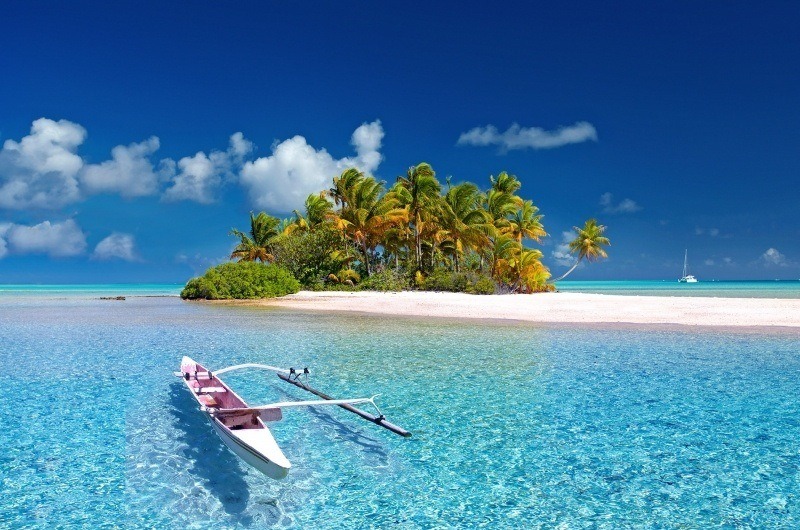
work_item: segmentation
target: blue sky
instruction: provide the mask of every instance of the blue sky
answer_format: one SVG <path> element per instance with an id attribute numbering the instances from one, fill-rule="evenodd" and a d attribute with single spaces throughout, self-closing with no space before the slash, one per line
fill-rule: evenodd
<path id="1" fill-rule="evenodd" d="M 390 183 L 413 163 L 430 162 L 440 177 L 486 185 L 489 175 L 506 170 L 523 181 L 522 194 L 540 206 L 549 235 L 542 249 L 554 274 L 567 268 L 559 258 L 564 231 L 594 215 L 606 226 L 613 245 L 608 261 L 575 271 L 574 279 L 674 279 L 681 271 L 684 248 L 688 248 L 693 272 L 702 279 L 800 279 L 800 199 L 797 192 L 800 173 L 800 5 L 796 3 L 562 3 L 558 6 L 505 3 L 501 6 L 457 4 L 344 2 L 323 4 L 245 2 L 195 3 L 77 3 L 13 2 L 2 7 L 0 33 L 0 283 L 182 281 L 230 253 L 230 227 L 246 228 L 248 211 L 263 209 L 280 216 L 298 206 L 297 200 L 347 164 L 357 164 Z"/>

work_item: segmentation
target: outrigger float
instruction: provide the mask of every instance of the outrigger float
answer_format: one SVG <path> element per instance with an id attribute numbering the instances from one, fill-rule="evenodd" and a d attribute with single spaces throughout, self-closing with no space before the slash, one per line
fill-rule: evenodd
<path id="1" fill-rule="evenodd" d="M 187 387 L 200 405 L 200 410 L 206 415 L 214 430 L 228 448 L 244 461 L 273 479 L 282 479 L 288 474 L 291 464 L 278 445 L 265 422 L 273 422 L 282 420 L 282 409 L 294 407 L 335 405 L 404 437 L 410 437 L 411 433 L 402 428 L 387 421 L 374 401 L 375 397 L 348 399 L 335 399 L 307 385 L 308 368 L 298 370 L 251 363 L 232 366 L 212 371 L 188 357 L 183 357 L 179 372 L 175 372 L 176 376 L 182 377 Z M 275 372 L 280 379 L 322 398 L 321 400 L 280 402 L 255 406 L 250 406 L 218 377 L 222 374 L 243 369 L 261 369 Z M 371 403 L 378 414 L 371 414 L 352 405 Z M 302 375 L 307 382 L 299 380 Z"/>

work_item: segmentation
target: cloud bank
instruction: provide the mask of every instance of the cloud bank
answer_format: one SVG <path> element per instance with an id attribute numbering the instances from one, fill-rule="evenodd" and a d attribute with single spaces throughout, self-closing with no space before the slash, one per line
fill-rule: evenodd
<path id="1" fill-rule="evenodd" d="M 69 257 L 82 254 L 87 247 L 86 236 L 74 220 L 70 219 L 59 223 L 47 221 L 31 226 L 8 223 L 0 225 L 0 258 L 11 252 L 18 254 L 44 254 L 54 257 Z"/>
<path id="2" fill-rule="evenodd" d="M 230 137 L 228 150 L 224 151 L 198 152 L 194 156 L 182 158 L 177 164 L 171 159 L 156 160 L 155 155 L 160 147 L 160 139 L 154 135 L 143 141 L 114 147 L 108 160 L 90 165 L 77 151 L 87 138 L 87 131 L 80 125 L 64 119 L 57 121 L 41 117 L 33 122 L 29 134 L 18 140 L 6 140 L 0 150 L 0 209 L 57 209 L 82 200 L 93 194 L 117 194 L 128 199 L 159 194 L 165 182 L 164 200 L 190 200 L 205 204 L 213 202 L 218 188 L 225 179 L 234 180 L 246 156 L 252 152 L 254 146 L 239 131 Z"/>
<path id="3" fill-rule="evenodd" d="M 357 167 L 366 172 L 375 172 L 383 158 L 380 152 L 384 133 L 380 120 L 362 124 L 352 133 L 351 141 L 357 155 L 335 159 L 325 149 L 312 147 L 301 135 L 274 144 L 270 155 L 249 162 L 245 159 L 254 151 L 254 145 L 239 132 L 231 135 L 227 150 L 200 151 L 177 162 L 169 158 L 156 161 L 155 156 L 160 147 L 160 140 L 155 135 L 143 141 L 114 147 L 108 160 L 90 165 L 77 151 L 87 138 L 86 129 L 70 121 L 41 118 L 33 122 L 29 133 L 18 141 L 7 140 L 0 151 L 0 209 L 58 209 L 96 194 L 116 194 L 128 199 L 161 194 L 164 201 L 192 201 L 202 204 L 209 204 L 215 201 L 223 184 L 237 180 L 248 191 L 254 206 L 285 213 L 302 205 L 307 195 L 325 187 L 333 176 L 350 167 Z"/>
<path id="4" fill-rule="evenodd" d="M 307 143 L 303 136 L 295 136 L 272 146 L 272 154 L 244 164 L 240 174 L 240 183 L 248 189 L 251 200 L 256 207 L 285 213 L 302 206 L 308 195 L 328 187 L 331 178 L 349 167 L 356 167 L 365 172 L 375 172 L 383 158 L 380 152 L 384 133 L 380 120 L 369 123 L 364 123 L 355 130 L 351 137 L 351 142 L 358 156 L 335 159 L 323 148 L 317 149 Z"/>
<path id="5" fill-rule="evenodd" d="M 241 132 L 237 132 L 229 138 L 229 148 L 225 151 L 212 151 L 207 155 L 203 152 L 198 152 L 194 156 L 181 158 L 177 164 L 179 172 L 174 176 L 170 187 L 163 194 L 163 199 L 167 201 L 189 200 L 204 204 L 209 204 L 215 201 L 216 192 L 225 179 L 231 179 L 235 177 L 235 172 L 242 164 L 245 157 L 253 151 L 254 145 L 250 141 L 245 139 Z"/>
<path id="6" fill-rule="evenodd" d="M 583 121 L 570 126 L 566 126 L 550 131 L 537 127 L 523 127 L 515 123 L 501 134 L 495 126 L 476 127 L 460 135 L 456 145 L 486 146 L 495 145 L 500 147 L 502 151 L 525 149 L 550 149 L 588 141 L 597 141 L 598 137 L 595 127 L 590 123 Z"/>
<path id="7" fill-rule="evenodd" d="M 159 185 L 160 177 L 149 157 L 160 148 L 160 140 L 154 136 L 140 143 L 133 143 L 127 146 L 120 145 L 112 149 L 112 159 L 98 164 L 86 165 L 80 175 L 80 180 L 84 191 L 91 194 L 108 193 L 116 193 L 126 198 L 146 196 L 157 193 Z M 162 164 L 162 170 L 169 172 L 171 163 L 165 160 Z"/>

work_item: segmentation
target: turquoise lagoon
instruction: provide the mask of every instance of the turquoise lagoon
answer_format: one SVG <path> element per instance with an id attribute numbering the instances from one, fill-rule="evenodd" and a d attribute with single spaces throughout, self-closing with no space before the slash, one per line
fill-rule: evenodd
<path id="1" fill-rule="evenodd" d="M 513 325 L 324 314 L 186 303 L 175 297 L 133 297 L 123 301 L 102 301 L 94 295 L 27 295 L 0 293 L 0 366 L 6 398 L 0 440 L 0 527 L 7 528 L 569 528 L 795 528 L 800 526 L 800 334 L 786 331 Z M 215 367 L 247 361 L 312 368 L 311 384 L 340 397 L 377 394 L 388 418 L 415 433 L 411 440 L 401 438 L 337 409 L 290 410 L 272 430 L 294 467 L 285 481 L 272 481 L 237 460 L 216 437 L 173 372 L 185 353 Z M 225 379 L 252 402 L 303 398 L 300 391 L 265 373 L 238 373 Z"/>
<path id="2" fill-rule="evenodd" d="M 697 283 L 680 283 L 676 280 L 601 281 L 579 281 L 567 280 L 556 283 L 558 291 L 622 295 L 653 296 L 727 297 L 744 298 L 800 298 L 800 280 L 722 281 L 701 281 Z"/>

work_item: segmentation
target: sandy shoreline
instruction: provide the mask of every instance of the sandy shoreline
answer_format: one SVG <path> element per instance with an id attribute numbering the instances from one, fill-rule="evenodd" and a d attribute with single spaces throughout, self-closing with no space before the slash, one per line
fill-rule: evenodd
<path id="1" fill-rule="evenodd" d="M 315 311 L 341 311 L 382 315 L 523 321 L 547 323 L 592 323 L 669 324 L 693 326 L 754 327 L 800 327 L 800 300 L 791 299 L 675 297 L 633 296 L 574 293 L 544 293 L 533 295 L 502 295 L 480 296 L 457 293 L 411 292 L 390 293 L 370 292 L 302 292 L 277 299 L 248 301 L 222 302 L 239 305 L 279 307 Z"/>

